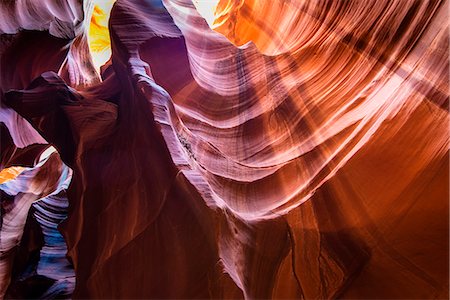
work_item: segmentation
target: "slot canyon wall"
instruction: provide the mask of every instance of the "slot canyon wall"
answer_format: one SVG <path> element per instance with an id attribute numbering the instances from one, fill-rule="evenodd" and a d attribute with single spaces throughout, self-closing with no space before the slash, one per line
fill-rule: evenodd
<path id="1" fill-rule="evenodd" d="M 115 1 L 47 0 L 0 1 L 0 113 L 1 135 L 0 298 L 18 298 L 273 299 L 449 299 L 449 3 L 445 0 L 277 0 L 119 0 Z"/>

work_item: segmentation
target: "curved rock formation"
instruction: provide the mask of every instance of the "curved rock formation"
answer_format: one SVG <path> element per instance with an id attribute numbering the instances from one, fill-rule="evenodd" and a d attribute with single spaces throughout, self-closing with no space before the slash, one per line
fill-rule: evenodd
<path id="1" fill-rule="evenodd" d="M 50 147 L 40 155 L 38 164 L 31 168 L 22 168 L 15 177 L 0 184 L 0 189 L 3 193 L 1 205 L 2 209 L 0 237 L 0 263 L 1 267 L 0 278 L 0 296 L 4 296 L 8 287 L 12 291 L 6 296 L 14 298 L 20 297 L 27 298 L 38 296 L 31 290 L 40 288 L 35 286 L 27 286 L 27 282 L 31 282 L 40 276 L 46 276 L 55 280 L 62 279 L 72 281 L 73 286 L 73 271 L 65 257 L 66 247 L 61 235 L 55 228 L 66 215 L 64 208 L 67 208 L 67 199 L 63 194 L 70 181 L 71 175 L 71 170 L 62 164 L 54 148 Z M 29 257 L 36 241 L 34 235 L 26 236 L 33 233 L 32 228 L 26 229 L 26 223 L 30 223 L 29 212 L 32 206 L 36 209 L 34 215 L 42 229 L 44 244 L 40 252 L 39 262 L 34 266 Z M 56 295 L 60 294 L 60 289 L 55 282 L 53 289 Z M 11 273 L 17 282 L 10 283 Z M 23 240 L 24 231 L 28 242 Z M 58 217 L 58 211 L 62 212 L 62 217 Z M 69 295 L 74 290 L 69 288 Z M 69 271 L 62 271 L 67 267 Z"/>
<path id="2" fill-rule="evenodd" d="M 86 33 L 94 4 L 68 1 L 58 6 L 34 7 L 26 2 L 2 6 L 1 14 L 7 17 L 0 25 L 1 32 L 13 34 L 20 28 L 31 30 L 1 37 L 1 84 L 4 121 L 10 137 L 1 166 L 22 165 L 29 161 L 14 150 L 36 143 L 51 143 L 74 173 L 66 195 L 70 204 L 67 218 L 60 227 L 77 278 L 73 298 L 295 298 L 312 299 L 345 298 L 448 298 L 448 146 L 448 1 L 279 1 L 225 0 L 215 1 L 216 14 L 202 17 L 191 0 L 142 1 L 118 0 L 111 11 L 109 26 L 112 56 L 97 76 L 90 57 Z M 65 215 L 55 216 L 45 209 L 47 204 L 66 209 L 55 195 L 36 205 L 35 217 L 42 227 L 44 242 L 37 271 L 54 281 L 41 284 L 45 290 L 40 296 L 68 295 L 72 282 L 61 252 L 65 250 L 61 239 L 45 239 L 45 235 L 56 234 L 55 226 Z M 48 271 L 47 251 L 56 244 L 58 252 L 54 270 Z M 26 14 L 16 15 L 7 11 L 14 5 L 29 6 Z M 34 52 L 24 50 L 26 41 L 42 45 Z M 12 72 L 11 60 L 16 58 L 19 72 Z M 10 296 L 26 297 L 26 293 L 18 296 L 10 285 Z M 49 173 L 45 181 L 61 178 Z M 3 222 L 0 241 L 8 228 Z M 45 225 L 46 216 L 52 218 L 52 225 Z M 30 183 L 27 188 L 41 197 Z M 51 17 L 54 10 L 65 16 Z M 26 73 L 25 62 L 33 67 Z M 3 279 L 3 290 L 9 284 Z"/>

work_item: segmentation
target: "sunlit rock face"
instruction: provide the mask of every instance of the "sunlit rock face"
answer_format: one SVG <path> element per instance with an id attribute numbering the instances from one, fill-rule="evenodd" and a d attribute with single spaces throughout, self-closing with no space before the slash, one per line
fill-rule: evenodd
<path id="1" fill-rule="evenodd" d="M 159 298 L 266 299 L 448 299 L 449 206 L 448 61 L 448 1 L 279 1 L 225 0 L 103 1 L 66 1 L 10 1 L 0 4 L 1 160 L 2 219 L 0 230 L 0 296 L 12 298 Z"/>

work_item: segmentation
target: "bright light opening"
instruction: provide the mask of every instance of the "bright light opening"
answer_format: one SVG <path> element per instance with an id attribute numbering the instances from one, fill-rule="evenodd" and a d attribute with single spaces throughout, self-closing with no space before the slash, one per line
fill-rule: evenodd
<path id="1" fill-rule="evenodd" d="M 94 7 L 90 23 L 88 35 L 88 41 L 91 54 L 95 68 L 99 72 L 101 66 L 107 62 L 111 56 L 111 45 L 108 27 L 108 23 L 110 15 L 111 10 L 113 5 L 116 0 L 94 0 Z"/>
<path id="2" fill-rule="evenodd" d="M 214 28 L 216 19 L 216 13 L 217 7 L 220 1 L 221 0 L 193 0 L 193 3 L 197 10 L 200 14 L 207 22 L 210 28 Z"/>

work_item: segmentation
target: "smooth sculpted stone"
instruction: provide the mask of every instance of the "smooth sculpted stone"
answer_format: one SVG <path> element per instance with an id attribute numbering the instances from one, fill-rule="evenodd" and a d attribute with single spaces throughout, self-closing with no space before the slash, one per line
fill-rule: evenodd
<path id="1" fill-rule="evenodd" d="M 35 145 L 51 144 L 58 152 L 58 168 L 71 168 L 71 186 L 42 194 L 33 180 L 20 182 L 23 171 L 7 185 L 18 192 L 20 186 L 27 190 L 26 211 L 0 226 L 0 241 L 7 239 L 4 231 L 17 225 L 10 248 L 21 240 L 31 250 L 19 253 L 39 253 L 40 260 L 24 260 L 24 265 L 34 266 L 37 271 L 27 282 L 7 281 L 19 271 L 11 267 L 2 270 L 1 287 L 13 297 L 31 297 L 29 291 L 42 291 L 38 297 L 71 297 L 75 298 L 318 299 L 448 299 L 449 207 L 449 124 L 448 1 L 402 1 L 215 0 L 202 5 L 202 0 L 116 1 L 110 13 L 108 27 L 112 57 L 96 72 L 91 57 L 86 33 L 96 2 L 64 1 L 56 4 L 39 5 L 20 1 L 2 6 L 1 40 L 1 128 L 7 142 L 2 148 L 2 167 L 28 167 L 39 154 Z M 62 182 L 54 167 L 38 176 L 40 182 Z M 29 8 L 24 14 L 13 13 L 11 7 Z M 33 51 L 26 47 L 28 40 L 37 50 Z M 10 58 L 19 64 L 13 68 Z M 70 269 L 73 263 L 75 283 Z M 70 263 L 62 256 L 66 251 Z M 49 16 L 54 11 L 58 19 Z"/>

